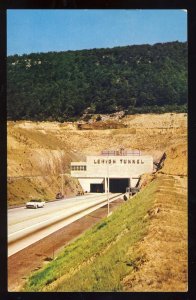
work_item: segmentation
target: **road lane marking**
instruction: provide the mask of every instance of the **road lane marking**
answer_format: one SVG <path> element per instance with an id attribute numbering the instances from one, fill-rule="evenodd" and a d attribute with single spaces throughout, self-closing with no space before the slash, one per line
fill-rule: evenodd
<path id="1" fill-rule="evenodd" d="M 70 211 L 69 210 L 69 214 L 65 215 L 62 212 L 60 215 L 56 215 L 46 220 L 37 223 L 22 229 L 16 231 L 12 233 L 8 234 L 8 241 L 11 236 L 17 235 L 20 234 L 20 233 L 25 231 L 28 232 L 31 228 L 35 228 L 40 226 L 42 224 L 48 223 L 49 221 L 49 227 L 52 220 L 56 219 L 57 222 L 63 219 L 63 218 L 67 218 L 73 215 L 73 214 L 80 213 L 80 211 L 87 210 L 87 209 L 100 204 L 105 201 L 107 201 L 107 199 L 104 199 L 105 197 L 103 199 L 99 199 L 95 201 L 98 203 L 95 203 L 92 205 L 84 207 L 84 204 L 79 211 L 76 209 L 74 209 L 75 207 Z M 118 195 L 114 196 L 115 195 L 111 195 L 109 196 L 113 196 L 109 198 L 111 199 L 117 197 L 118 197 Z M 101 201 L 103 202 L 100 202 Z M 9 241 L 8 242 L 9 244 Z"/>

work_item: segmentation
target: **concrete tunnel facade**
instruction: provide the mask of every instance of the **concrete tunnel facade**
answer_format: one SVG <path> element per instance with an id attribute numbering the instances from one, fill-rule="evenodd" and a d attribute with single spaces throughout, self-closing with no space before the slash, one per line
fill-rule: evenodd
<path id="1" fill-rule="evenodd" d="M 84 192 L 101 193 L 107 193 L 107 191 L 114 193 L 124 193 L 127 187 L 135 187 L 141 175 L 145 173 L 153 173 L 153 157 L 149 155 L 142 155 L 140 151 L 136 150 L 132 151 L 128 150 L 118 151 L 110 151 L 104 151 L 99 155 L 96 156 L 94 155 L 87 156 L 85 162 L 71 162 L 71 176 L 78 178 L 79 181 L 84 191 Z"/>

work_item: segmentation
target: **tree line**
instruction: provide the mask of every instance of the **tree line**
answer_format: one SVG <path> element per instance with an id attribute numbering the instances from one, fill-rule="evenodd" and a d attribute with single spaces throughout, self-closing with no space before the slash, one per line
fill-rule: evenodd
<path id="1" fill-rule="evenodd" d="M 159 113 L 172 111 L 181 112 L 186 112 L 187 108 L 187 76 L 187 43 L 176 42 L 160 43 L 152 45 L 138 45 L 110 48 L 74 51 L 39 53 L 25 54 L 21 56 L 17 55 L 7 57 L 7 115 L 9 120 L 55 120 L 59 121 L 74 120 L 80 117 L 88 107 L 90 113 L 113 113 L 120 110 L 124 110 L 129 114 L 155 112 Z"/>

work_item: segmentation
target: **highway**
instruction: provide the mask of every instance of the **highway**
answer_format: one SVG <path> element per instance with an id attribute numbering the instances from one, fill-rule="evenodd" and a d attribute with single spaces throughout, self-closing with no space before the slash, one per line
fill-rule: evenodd
<path id="1" fill-rule="evenodd" d="M 23 207 L 11 209 L 8 210 L 8 257 L 14 254 L 28 246 L 53 233 L 59 229 L 73 222 L 91 212 L 107 204 L 107 194 L 99 194 L 90 194 L 46 203 L 45 208 L 33 209 L 26 209 L 26 207 Z M 118 198 L 122 194 L 109 194 L 110 200 L 111 202 Z"/>

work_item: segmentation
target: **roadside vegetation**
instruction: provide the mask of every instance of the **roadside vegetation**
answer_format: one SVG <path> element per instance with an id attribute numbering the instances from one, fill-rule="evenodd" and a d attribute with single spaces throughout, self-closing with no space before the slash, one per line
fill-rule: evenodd
<path id="1" fill-rule="evenodd" d="M 31 275 L 22 291 L 136 291 L 182 291 L 187 289 L 187 201 L 186 178 L 158 174 L 153 181 L 148 184 L 139 194 L 126 202 L 120 207 L 109 217 L 104 219 L 91 229 L 87 231 L 79 238 L 66 247 L 58 257 L 41 270 Z"/>
<path id="2" fill-rule="evenodd" d="M 141 261 L 143 257 L 134 257 L 133 253 L 127 256 L 128 249 L 144 237 L 147 230 L 148 219 L 144 218 L 148 210 L 152 207 L 153 201 L 153 194 L 157 186 L 157 182 L 152 182 L 146 189 L 132 199 L 125 203 L 120 207 L 109 217 L 105 218 L 82 236 L 66 247 L 64 251 L 52 262 L 42 270 L 31 276 L 25 287 L 25 291 L 43 291 L 47 290 L 58 291 L 62 290 L 65 291 L 115 291 L 123 289 L 119 281 L 132 269 L 136 268 Z"/>

